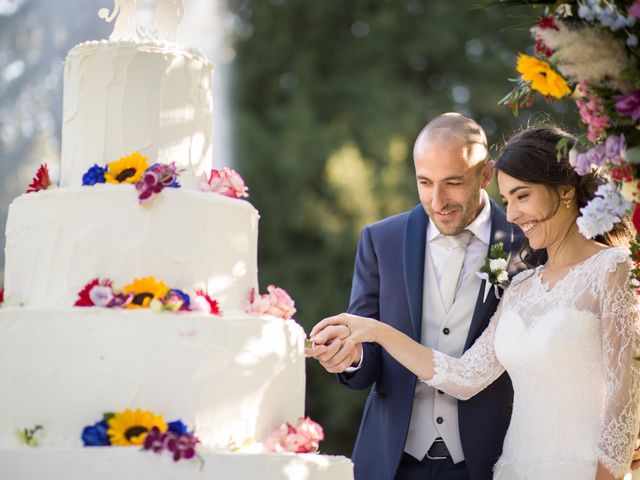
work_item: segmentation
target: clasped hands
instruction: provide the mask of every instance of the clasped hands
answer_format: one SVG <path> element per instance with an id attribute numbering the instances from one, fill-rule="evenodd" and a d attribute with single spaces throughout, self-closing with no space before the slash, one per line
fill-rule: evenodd
<path id="1" fill-rule="evenodd" d="M 326 318 L 314 326 L 309 336 L 312 345 L 305 348 L 305 356 L 316 358 L 329 373 L 342 373 L 349 367 L 356 367 L 360 362 L 363 354 L 362 343 L 376 341 L 379 322 L 372 319 L 343 313 L 338 315 Z"/>

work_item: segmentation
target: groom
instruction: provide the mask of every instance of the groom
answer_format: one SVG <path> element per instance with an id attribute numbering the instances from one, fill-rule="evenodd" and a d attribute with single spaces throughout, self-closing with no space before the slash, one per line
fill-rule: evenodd
<path id="1" fill-rule="evenodd" d="M 375 318 L 389 324 L 425 345 L 458 357 L 482 334 L 498 304 L 493 287 L 488 286 L 475 274 L 483 265 L 491 245 L 502 242 L 512 262 L 517 256 L 520 232 L 507 222 L 504 214 L 484 191 L 493 174 L 484 132 L 476 122 L 456 113 L 448 113 L 435 118 L 423 128 L 414 145 L 414 161 L 421 204 L 412 210 L 364 227 L 357 250 L 349 313 Z M 370 388 L 353 454 L 356 480 L 490 480 L 492 467 L 500 454 L 505 433 L 510 420 L 513 393 L 510 380 L 505 373 L 485 390 L 467 401 L 461 402 L 420 382 L 376 344 L 355 345 L 342 341 L 350 333 L 343 327 L 328 327 L 320 333 L 315 346 L 306 350 L 307 355 L 317 358 L 328 372 L 338 373 L 339 381 L 353 389 Z"/>

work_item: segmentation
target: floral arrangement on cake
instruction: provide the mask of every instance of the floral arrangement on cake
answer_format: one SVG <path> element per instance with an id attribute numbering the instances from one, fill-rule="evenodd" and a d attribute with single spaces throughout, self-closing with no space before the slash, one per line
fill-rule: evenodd
<path id="1" fill-rule="evenodd" d="M 283 424 L 271 434 L 266 443 L 266 449 L 272 452 L 311 453 L 318 453 L 319 444 L 324 438 L 324 433 L 322 427 L 308 417 L 301 417 L 295 427 L 287 422 Z"/>
<path id="2" fill-rule="evenodd" d="M 74 305 L 80 307 L 94 307 L 134 309 L 149 308 L 156 311 L 185 312 L 202 312 L 221 316 L 221 312 L 218 301 L 213 299 L 203 289 L 197 289 L 190 295 L 181 290 L 170 288 L 162 281 L 151 276 L 135 280 L 120 290 L 114 289 L 113 282 L 109 279 L 94 278 L 78 293 L 78 298 Z"/>
<path id="3" fill-rule="evenodd" d="M 271 315 L 288 320 L 293 318 L 293 316 L 296 312 L 295 303 L 286 291 L 273 285 L 267 287 L 268 293 L 260 295 L 252 288 L 246 304 L 246 311 L 251 314 L 258 315 Z"/>
<path id="4" fill-rule="evenodd" d="M 33 193 L 50 188 L 52 184 L 47 164 L 41 164 L 32 180 L 32 183 L 28 185 L 28 190 L 27 188 L 26 193 Z"/>
<path id="5" fill-rule="evenodd" d="M 95 164 L 83 175 L 83 185 L 90 186 L 102 183 L 119 184 L 133 184 L 139 194 L 138 198 L 142 202 L 161 192 L 165 188 L 180 188 L 178 181 L 179 172 L 174 163 L 166 164 L 157 163 L 149 165 L 148 158 L 137 152 L 130 155 L 110 163 L 105 168 Z"/>
<path id="6" fill-rule="evenodd" d="M 144 201 L 159 193 L 165 188 L 181 188 L 178 179 L 181 172 L 174 163 L 167 164 L 157 163 L 149 165 L 148 158 L 137 152 L 110 163 L 105 168 L 95 164 L 83 175 L 83 185 L 90 186 L 101 183 L 120 184 L 124 183 L 133 184 L 139 193 L 139 201 Z M 248 189 L 240 175 L 234 170 L 225 167 L 221 170 L 212 170 L 209 175 L 203 174 L 199 187 L 201 191 L 215 193 L 234 198 L 241 198 L 248 197 Z"/>
<path id="7" fill-rule="evenodd" d="M 542 94 L 550 102 L 570 95 L 575 103 L 585 130 L 574 145 L 562 143 L 557 146 L 559 155 L 567 154 L 578 175 L 585 175 L 594 168 L 604 168 L 615 183 L 600 187 L 592 201 L 582 209 L 577 223 L 582 234 L 589 239 L 607 232 L 624 216 L 631 213 L 636 233 L 636 241 L 631 249 L 634 262 L 640 264 L 640 250 L 637 234 L 640 230 L 640 60 L 639 36 L 640 32 L 640 0 L 581 0 L 562 2 L 544 7 L 540 21 L 531 29 L 535 42 L 533 56 L 519 54 L 516 68 L 521 75 L 516 86 L 500 103 L 509 105 L 517 116 L 519 107 L 531 106 L 536 92 Z M 636 268 L 632 270 L 633 284 L 636 288 L 640 281 L 640 269 Z M 520 2 L 530 4 L 549 4 L 536 0 Z"/>
<path id="8" fill-rule="evenodd" d="M 208 178 L 205 172 L 202 176 L 200 186 L 200 190 L 206 192 L 211 192 L 234 198 L 244 198 L 249 197 L 248 190 L 241 176 L 235 170 L 225 167 L 221 170 L 212 170 Z"/>
<path id="9" fill-rule="evenodd" d="M 196 447 L 200 442 L 193 430 L 189 432 L 188 428 L 180 419 L 166 424 L 162 416 L 149 411 L 127 409 L 120 412 L 104 414 L 102 419 L 94 424 L 84 427 L 81 436 L 84 447 L 102 446 L 141 446 L 142 450 L 160 453 L 166 450 L 172 455 L 174 461 L 197 458 Z"/>

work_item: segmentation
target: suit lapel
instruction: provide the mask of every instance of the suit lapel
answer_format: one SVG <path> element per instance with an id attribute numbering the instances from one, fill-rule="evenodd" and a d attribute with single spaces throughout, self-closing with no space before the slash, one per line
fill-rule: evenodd
<path id="1" fill-rule="evenodd" d="M 413 209 L 410 213 L 406 223 L 404 235 L 403 255 L 404 277 L 411 320 L 413 327 L 414 340 L 420 341 L 422 321 L 423 288 L 425 257 L 425 249 L 427 222 L 427 216 L 421 204 Z"/>
<path id="2" fill-rule="evenodd" d="M 464 349 L 466 351 L 475 341 L 479 335 L 486 327 L 499 301 L 496 297 L 492 286 L 485 300 L 484 295 L 486 280 L 483 280 L 480 287 L 472 320 L 470 326 Z M 513 229 L 510 223 L 506 219 L 504 212 L 497 205 L 493 200 L 490 200 L 491 204 L 491 225 L 490 246 L 500 242 L 503 243 L 505 252 L 511 253 L 513 240 Z"/>

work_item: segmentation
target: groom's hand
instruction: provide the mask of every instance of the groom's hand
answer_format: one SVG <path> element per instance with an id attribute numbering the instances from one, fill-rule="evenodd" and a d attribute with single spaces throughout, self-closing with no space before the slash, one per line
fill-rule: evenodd
<path id="1" fill-rule="evenodd" d="M 314 336 L 315 344 L 310 347 L 305 348 L 305 352 L 306 356 L 316 358 L 325 369 L 331 373 L 340 373 L 350 366 L 357 366 L 362 358 L 362 346 L 350 340 L 344 340 L 349 336 L 350 332 L 348 327 L 340 325 L 333 325 L 325 328 Z"/>

